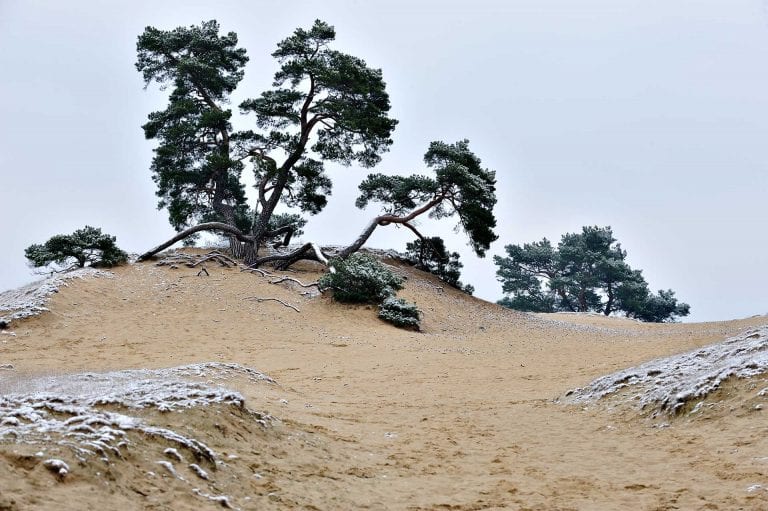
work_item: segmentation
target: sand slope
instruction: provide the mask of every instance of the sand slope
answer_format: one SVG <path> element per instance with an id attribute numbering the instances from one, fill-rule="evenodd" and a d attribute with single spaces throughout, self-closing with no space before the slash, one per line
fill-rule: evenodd
<path id="1" fill-rule="evenodd" d="M 289 284 L 270 285 L 269 279 L 209 264 L 210 276 L 196 277 L 197 269 L 160 267 L 144 263 L 115 269 L 113 278 L 78 279 L 52 297 L 47 313 L 14 323 L 15 336 L 0 335 L 0 365 L 13 364 L 0 372 L 0 381 L 87 371 L 164 368 L 204 362 L 233 362 L 268 374 L 274 384 L 237 376 L 209 382 L 238 392 L 245 400 L 244 408 L 223 403 L 170 412 L 149 407 L 134 412 L 143 422 L 187 434 L 214 450 L 217 460 L 198 462 L 210 479 L 200 479 L 189 466 L 195 454 L 166 440 L 131 430 L 121 456 L 80 460 L 53 440 L 35 445 L 0 442 L 0 509 L 104 509 L 183 509 L 218 508 L 223 501 L 238 509 L 768 509 L 768 401 L 755 392 L 768 386 L 765 376 L 727 383 L 713 399 L 722 404 L 701 414 L 654 418 L 627 407 L 604 404 L 571 406 L 554 401 L 570 389 L 584 386 L 597 377 L 660 357 L 706 345 L 768 323 L 766 316 L 720 323 L 652 325 L 611 318 L 515 313 L 444 287 L 430 276 L 398 266 L 409 278 L 401 294 L 424 310 L 423 332 L 402 331 L 379 321 L 372 307 L 338 305 L 327 298 L 302 295 L 305 289 Z M 61 479 L 43 465 L 51 457 L 69 463 L 69 474 Z M 305 282 L 317 279 L 320 268 L 309 265 L 290 275 Z M 246 297 L 277 298 L 300 309 L 299 313 L 274 301 L 254 301 Z M 157 461 L 173 462 L 176 477 Z M 176 447 L 184 462 L 164 452 Z"/>

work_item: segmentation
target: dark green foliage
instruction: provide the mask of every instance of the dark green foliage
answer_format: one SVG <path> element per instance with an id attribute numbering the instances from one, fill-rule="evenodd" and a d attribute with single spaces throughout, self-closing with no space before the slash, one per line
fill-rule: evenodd
<path id="1" fill-rule="evenodd" d="M 152 164 L 153 179 L 157 185 L 157 194 L 160 198 L 159 206 L 168 208 L 171 224 L 178 230 L 213 214 L 212 207 L 221 221 L 231 221 L 232 209 L 245 203 L 244 187 L 239 183 L 244 164 L 230 155 L 231 110 L 222 108 L 243 76 L 245 64 L 248 60 L 244 49 L 237 47 L 237 35 L 231 32 L 226 35 L 220 35 L 217 21 L 207 21 L 198 26 L 182 27 L 167 32 L 149 26 L 138 39 L 136 68 L 142 73 L 146 86 L 154 81 L 165 87 L 173 87 L 166 110 L 150 113 L 148 122 L 143 126 L 146 138 L 160 140 Z"/>
<path id="2" fill-rule="evenodd" d="M 273 88 L 239 104 L 243 114 L 253 114 L 253 129 L 233 131 L 231 110 L 225 107 L 243 75 L 247 57 L 244 49 L 237 47 L 237 34 L 220 35 L 216 20 L 164 32 L 149 26 L 139 38 L 137 66 L 147 85 L 153 81 L 172 89 L 166 110 L 151 113 L 144 128 L 147 138 L 160 140 L 151 166 L 161 206 L 168 209 L 171 223 L 178 231 L 196 222 L 224 222 L 246 234 L 256 247 L 285 233 L 285 222 L 271 220 L 279 203 L 313 215 L 325 208 L 332 184 L 323 167 L 326 160 L 348 165 L 354 162 L 366 167 L 374 166 L 392 143 L 390 136 L 398 121 L 388 118 L 390 102 L 380 70 L 369 68 L 363 60 L 331 49 L 336 30 L 318 19 L 308 31 L 300 28 L 279 44 L 273 55 L 281 65 L 274 76 Z M 245 161 L 251 162 L 259 198 L 249 209 L 241 179 Z"/>
<path id="3" fill-rule="evenodd" d="M 371 167 L 380 161 L 380 155 L 392 145 L 391 134 L 398 122 L 388 117 L 390 105 L 381 70 L 369 68 L 362 59 L 333 50 L 329 45 L 335 40 L 335 29 L 318 19 L 309 30 L 297 29 L 293 35 L 280 42 L 273 55 L 281 65 L 274 77 L 273 89 L 263 92 L 260 97 L 242 102 L 240 108 L 244 114 L 254 114 L 257 131 L 239 132 L 236 136 L 239 145 L 245 147 L 255 166 L 256 177 L 262 188 L 275 190 L 271 195 L 264 195 L 261 223 L 265 225 L 279 199 L 286 204 L 313 215 L 324 209 L 333 184 L 325 172 L 324 161 L 333 161 L 347 166 L 355 162 L 365 167 Z M 287 155 L 281 164 L 273 154 Z"/>
<path id="4" fill-rule="evenodd" d="M 677 317 L 687 316 L 690 312 L 690 307 L 687 303 L 678 302 L 672 290 L 660 290 L 655 295 L 650 292 L 645 282 L 631 286 L 624 286 L 617 292 L 622 309 L 626 311 L 628 317 L 650 322 L 662 322 L 669 321 Z"/>
<path id="5" fill-rule="evenodd" d="M 332 289 L 335 300 L 347 303 L 379 303 L 379 318 L 402 328 L 411 328 L 418 329 L 420 319 L 419 312 L 415 305 L 395 297 L 396 291 L 403 288 L 403 279 L 389 270 L 374 257 L 366 254 L 354 253 L 345 260 L 333 259 L 328 266 L 333 270 L 322 276 L 319 281 L 319 287 L 321 291 Z"/>
<path id="6" fill-rule="evenodd" d="M 412 328 L 418 330 L 420 322 L 420 315 L 419 311 L 414 303 L 410 303 L 402 299 L 389 296 L 380 304 L 378 316 L 385 321 L 389 322 L 400 328 Z"/>
<path id="7" fill-rule="evenodd" d="M 417 268 L 433 274 L 451 286 L 471 294 L 474 290 L 473 286 L 464 284 L 460 281 L 461 269 L 464 265 L 459 261 L 460 255 L 456 252 L 450 252 L 446 249 L 444 241 L 441 237 L 430 237 L 422 239 L 417 239 L 413 242 L 406 243 L 406 259 Z"/>
<path id="8" fill-rule="evenodd" d="M 318 19 L 309 30 L 297 29 L 292 36 L 278 43 L 278 49 L 272 54 L 282 66 L 275 75 L 272 90 L 264 92 L 259 98 L 245 101 L 240 106 L 243 111 L 255 113 L 257 125 L 265 131 L 261 134 L 252 134 L 252 140 L 266 149 L 280 148 L 290 153 L 296 146 L 306 144 L 301 134 L 286 128 L 322 127 L 311 149 L 323 159 L 348 165 L 355 161 L 369 168 L 380 161 L 380 154 L 388 149 L 392 142 L 390 135 L 398 122 L 388 117 L 390 104 L 380 69 L 370 69 L 362 59 L 333 50 L 329 45 L 335 40 L 335 29 Z"/>
<path id="9" fill-rule="evenodd" d="M 269 229 L 271 231 L 278 231 L 283 228 L 290 227 L 293 229 L 293 236 L 299 236 L 303 234 L 303 229 L 307 222 L 308 221 L 299 214 L 289 213 L 276 213 L 270 218 Z"/>
<path id="10" fill-rule="evenodd" d="M 54 264 L 61 266 L 78 267 L 82 268 L 87 265 L 97 267 L 109 267 L 125 262 L 127 258 L 127 254 L 116 246 L 116 237 L 103 234 L 99 228 L 87 226 L 68 235 L 55 235 L 43 244 L 34 244 L 25 249 L 25 257 L 37 268 Z"/>
<path id="11" fill-rule="evenodd" d="M 469 148 L 469 142 L 464 140 L 451 144 L 438 141 L 431 143 L 424 157 L 427 167 L 435 173 L 434 177 L 415 175 L 406 177 L 370 174 L 359 187 L 361 194 L 356 201 L 358 208 L 365 208 L 370 201 L 380 202 L 388 215 L 399 217 L 387 221 L 404 223 L 427 211 L 431 218 L 458 217 L 459 225 L 467 234 L 472 248 L 479 257 L 483 257 L 492 242 L 499 238 L 493 231 L 496 225 L 493 209 L 496 203 L 495 188 L 495 172 L 481 167 L 481 161 Z"/>
<path id="12" fill-rule="evenodd" d="M 653 322 L 670 321 L 689 314 L 689 306 L 684 303 L 678 303 L 672 291 L 660 291 L 657 296 L 651 293 L 641 271 L 632 269 L 626 262 L 626 253 L 614 237 L 610 228 L 588 227 L 583 228 L 581 233 L 566 233 L 556 248 L 545 238 L 541 241 L 528 244 L 506 246 L 507 257 L 494 257 L 498 267 L 497 275 L 502 284 L 502 290 L 507 296 L 497 303 L 520 310 L 538 312 L 575 311 L 581 312 L 596 311 L 607 315 L 619 311 L 630 317 Z"/>
<path id="13" fill-rule="evenodd" d="M 349 303 L 380 303 L 386 298 L 392 296 L 403 287 L 403 279 L 386 268 L 374 257 L 366 254 L 356 253 L 344 260 L 334 259 L 328 265 L 334 270 L 323 275 L 318 282 L 321 290 L 332 289 L 336 300 Z"/>

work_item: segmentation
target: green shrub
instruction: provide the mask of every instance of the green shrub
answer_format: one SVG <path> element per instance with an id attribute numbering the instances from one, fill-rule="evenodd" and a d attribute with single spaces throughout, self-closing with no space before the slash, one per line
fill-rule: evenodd
<path id="1" fill-rule="evenodd" d="M 333 289 L 335 300 L 350 303 L 379 303 L 386 298 L 392 296 L 403 287 L 403 279 L 389 270 L 372 256 L 365 254 L 355 253 L 345 260 L 333 259 L 328 265 L 336 271 L 327 273 L 319 279 L 320 290 Z"/>
<path id="2" fill-rule="evenodd" d="M 393 324 L 398 327 L 419 329 L 420 321 L 420 314 L 415 303 L 411 303 L 407 302 L 403 299 L 390 296 L 385 299 L 380 305 L 378 316 L 382 319 Z"/>
<path id="3" fill-rule="evenodd" d="M 127 254 L 115 245 L 116 238 L 107 234 L 103 234 L 100 228 L 86 226 L 69 235 L 55 235 L 43 244 L 33 244 L 25 249 L 25 257 L 36 267 L 43 267 L 54 263 L 65 268 L 92 266 L 97 267 L 109 267 L 125 262 L 127 258 Z"/>

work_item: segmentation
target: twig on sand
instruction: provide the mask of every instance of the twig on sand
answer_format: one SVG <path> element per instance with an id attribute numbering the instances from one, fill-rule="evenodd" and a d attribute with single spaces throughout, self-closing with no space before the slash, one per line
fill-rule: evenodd
<path id="1" fill-rule="evenodd" d="M 221 265 L 226 267 L 235 266 L 236 268 L 240 264 L 229 257 L 217 252 L 212 252 L 199 260 L 193 264 L 187 266 L 192 268 L 204 262 L 212 259 L 216 261 Z"/>
<path id="2" fill-rule="evenodd" d="M 272 276 L 272 274 L 264 270 L 263 270 L 256 268 L 244 267 L 239 271 L 243 272 L 247 272 L 258 273 L 263 277 Z"/>
<path id="3" fill-rule="evenodd" d="M 259 297 L 253 296 L 255 297 L 246 297 L 242 299 L 247 300 L 253 300 L 257 302 L 270 301 L 276 301 L 284 306 L 292 309 L 299 313 L 302 312 L 298 308 L 279 299 L 271 297 Z"/>
<path id="4" fill-rule="evenodd" d="M 319 287 L 319 282 L 313 282 L 305 284 L 296 279 L 291 277 L 283 276 L 277 280 L 268 282 L 271 284 L 278 284 L 287 281 L 293 282 L 304 288 L 315 287 Z"/>

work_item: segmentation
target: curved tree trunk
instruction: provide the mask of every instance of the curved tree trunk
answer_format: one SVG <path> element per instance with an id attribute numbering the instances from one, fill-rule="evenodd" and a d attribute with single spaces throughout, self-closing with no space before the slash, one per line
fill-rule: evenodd
<path id="1" fill-rule="evenodd" d="M 198 232 L 205 231 L 222 231 L 230 234 L 240 241 L 250 243 L 254 242 L 252 238 L 243 234 L 240 230 L 228 224 L 220 222 L 208 222 L 191 227 L 181 232 L 169 240 L 139 256 L 138 261 L 143 261 L 150 258 L 161 251 L 169 247 L 175 243 L 184 239 Z"/>
<path id="2" fill-rule="evenodd" d="M 242 250 L 242 256 L 233 250 L 233 255 L 244 260 L 246 265 L 253 268 L 269 263 L 275 262 L 278 268 L 284 270 L 300 260 L 316 260 L 328 266 L 328 257 L 315 243 L 308 243 L 289 253 L 258 257 L 258 243 L 265 239 L 268 234 L 287 234 L 281 245 L 288 243 L 293 230 L 288 231 L 284 227 L 271 232 L 266 231 L 263 224 L 269 219 L 262 210 L 250 236 L 244 234 L 239 230 L 231 225 L 220 222 L 211 222 L 198 225 L 185 230 L 166 242 L 141 255 L 138 260 L 143 261 L 183 239 L 197 232 L 206 230 L 211 231 L 222 231 L 230 234 L 230 247 L 236 245 L 238 251 Z M 402 225 L 415 233 L 420 239 L 424 239 L 423 235 L 410 223 L 416 217 L 430 210 L 442 201 L 444 197 L 437 197 L 433 200 L 405 216 L 383 215 L 373 218 L 352 244 L 341 250 L 336 256 L 341 259 L 345 259 L 362 248 L 378 226 L 384 226 L 394 224 Z M 276 206 L 276 201 L 274 205 L 270 202 L 267 206 Z M 237 242 L 233 242 L 233 237 Z"/>
<path id="3" fill-rule="evenodd" d="M 367 241 L 373 233 L 378 225 L 380 225 L 382 217 L 376 217 L 370 222 L 354 242 L 337 254 L 337 257 L 344 259 L 348 258 L 352 254 L 358 251 Z"/>

